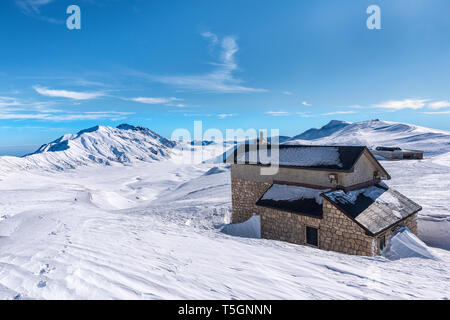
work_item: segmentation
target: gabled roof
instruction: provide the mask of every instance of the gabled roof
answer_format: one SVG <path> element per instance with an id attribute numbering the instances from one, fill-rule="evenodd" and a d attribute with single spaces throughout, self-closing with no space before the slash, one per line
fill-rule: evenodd
<path id="1" fill-rule="evenodd" d="M 359 159 L 364 152 L 382 172 L 390 179 L 389 175 L 386 171 L 365 146 L 331 146 L 309 145 L 266 145 L 267 151 L 263 149 L 259 153 L 260 145 L 258 144 L 252 145 L 246 144 L 238 147 L 226 160 L 227 163 L 255 165 L 264 165 L 277 164 L 281 167 L 289 167 L 307 169 L 340 171 L 351 172 Z M 279 154 L 278 159 L 270 159 L 271 154 L 275 155 L 276 150 Z M 267 153 L 266 160 L 264 158 Z"/>
<path id="2" fill-rule="evenodd" d="M 256 203 L 256 205 L 279 210 L 318 218 L 322 218 L 323 213 L 322 206 L 322 199 L 321 194 L 328 190 L 320 189 L 315 189 L 298 186 L 278 184 L 273 184 Z"/>
<path id="3" fill-rule="evenodd" d="M 383 184 L 373 186 L 348 192 L 347 193 L 342 190 L 336 190 L 323 193 L 322 196 L 325 198 L 358 224 L 365 229 L 368 234 L 372 235 L 376 235 L 380 233 L 422 209 L 419 205 L 397 191 Z"/>

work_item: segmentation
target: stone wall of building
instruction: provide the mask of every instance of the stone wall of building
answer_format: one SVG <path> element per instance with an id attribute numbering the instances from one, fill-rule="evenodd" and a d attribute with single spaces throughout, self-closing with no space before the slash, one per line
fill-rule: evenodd
<path id="1" fill-rule="evenodd" d="M 320 229 L 322 219 L 315 218 L 270 208 L 258 207 L 258 211 L 261 217 L 261 238 L 284 241 L 296 244 L 305 245 L 306 243 L 306 226 L 309 226 Z M 320 238 L 319 240 L 319 248 L 320 246 Z M 319 232 L 319 238 L 320 236 L 320 230 Z"/>
<path id="2" fill-rule="evenodd" d="M 324 211 L 322 219 L 292 213 L 270 208 L 258 207 L 256 212 L 260 214 L 261 218 L 261 234 L 262 238 L 285 241 L 292 243 L 303 245 L 308 245 L 306 242 L 306 226 L 313 227 L 318 229 L 318 249 L 335 251 L 349 254 L 369 256 L 374 255 L 374 238 L 366 235 L 364 230 L 352 220 L 324 199 Z"/>
<path id="3" fill-rule="evenodd" d="M 325 199 L 323 201 L 323 222 L 321 225 L 319 232 L 319 248 L 326 250 L 330 250 L 350 254 L 357 255 L 372 256 L 377 254 L 375 238 L 367 235 L 364 229 L 360 226 L 331 203 Z"/>
<path id="4" fill-rule="evenodd" d="M 363 228 L 328 201 L 323 198 L 323 218 L 321 219 L 254 205 L 272 184 L 268 183 L 249 181 L 232 177 L 232 202 L 233 206 L 232 223 L 238 223 L 246 221 L 255 213 L 261 216 L 261 237 L 267 239 L 278 240 L 306 246 L 306 226 L 318 228 L 318 248 L 333 251 L 354 255 L 373 256 L 379 254 L 379 238 L 383 236 L 387 238 L 398 225 L 406 225 L 417 235 L 417 214 L 408 218 L 376 237 L 368 236 Z"/>
<path id="5" fill-rule="evenodd" d="M 238 223 L 243 222 L 249 219 L 254 213 L 258 213 L 260 207 L 257 207 L 255 204 L 259 199 L 267 190 L 271 185 L 271 183 L 259 182 L 245 180 L 241 179 L 233 178 L 231 179 L 232 197 L 232 223 Z"/>

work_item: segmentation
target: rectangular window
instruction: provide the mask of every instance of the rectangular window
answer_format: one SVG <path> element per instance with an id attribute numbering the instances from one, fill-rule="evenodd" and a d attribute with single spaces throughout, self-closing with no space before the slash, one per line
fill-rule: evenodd
<path id="1" fill-rule="evenodd" d="M 313 227 L 306 226 L 306 243 L 310 245 L 317 246 L 318 246 L 318 229 Z"/>
<path id="2" fill-rule="evenodd" d="M 379 252 L 381 253 L 385 247 L 385 236 L 383 236 L 379 238 Z"/>

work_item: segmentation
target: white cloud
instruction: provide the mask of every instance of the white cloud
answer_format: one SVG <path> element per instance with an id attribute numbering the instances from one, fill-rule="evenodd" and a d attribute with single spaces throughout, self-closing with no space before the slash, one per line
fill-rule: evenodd
<path id="1" fill-rule="evenodd" d="M 148 78 L 153 81 L 186 89 L 211 92 L 228 93 L 240 93 L 263 92 L 268 90 L 244 86 L 241 79 L 235 77 L 233 73 L 239 68 L 235 60 L 235 55 L 239 49 L 235 36 L 226 36 L 220 41 L 216 35 L 210 32 L 206 32 L 201 34 L 210 40 L 213 48 L 220 44 L 218 58 L 218 62 L 210 63 L 215 67 L 212 71 L 206 74 L 192 75 L 164 76 L 151 76 L 140 73 L 135 73 Z"/>
<path id="2" fill-rule="evenodd" d="M 309 112 L 296 112 L 296 114 L 302 117 L 312 117 L 313 115 Z"/>
<path id="3" fill-rule="evenodd" d="M 426 105 L 427 99 L 406 99 L 402 100 L 391 100 L 387 101 L 377 104 L 370 106 L 374 108 L 389 109 L 395 111 L 395 110 L 410 109 L 416 110 L 419 109 L 424 108 Z"/>
<path id="4" fill-rule="evenodd" d="M 47 87 L 34 86 L 35 91 L 42 95 L 52 97 L 60 97 L 72 99 L 77 100 L 88 100 L 97 98 L 106 95 L 102 92 L 79 92 L 64 90 L 56 90 L 45 88 Z"/>
<path id="5" fill-rule="evenodd" d="M 40 101 L 24 101 L 11 97 L 0 97 L 0 120 L 31 120 L 54 121 L 88 120 L 105 119 L 115 120 L 120 119 L 124 119 L 128 115 L 135 114 L 132 112 L 108 111 L 100 111 L 82 112 L 76 113 L 60 109 L 51 108 L 54 102 Z"/>
<path id="6" fill-rule="evenodd" d="M 354 114 L 357 112 L 353 111 L 334 111 L 336 112 L 323 113 L 320 115 L 325 116 L 335 115 L 346 114 Z"/>
<path id="7" fill-rule="evenodd" d="M 184 113 L 183 116 L 188 117 L 212 117 L 213 115 L 214 114 L 202 113 Z"/>
<path id="8" fill-rule="evenodd" d="M 44 16 L 41 13 L 41 7 L 42 7 L 51 3 L 55 1 L 51 0 L 15 0 L 16 5 L 17 5 L 24 14 L 34 17 L 47 22 L 60 24 L 65 22 L 62 20 Z"/>
<path id="9" fill-rule="evenodd" d="M 0 97 L 0 112 L 16 112 L 20 111 L 21 112 L 26 111 L 51 112 L 55 113 L 56 112 L 62 112 L 62 110 L 51 108 L 51 106 L 55 103 L 47 101 L 24 101 L 11 97 Z"/>
<path id="10" fill-rule="evenodd" d="M 133 114 L 134 113 L 123 112 L 108 111 L 104 112 L 95 112 L 73 113 L 56 114 L 46 113 L 4 113 L 0 112 L 0 119 L 4 120 L 6 119 L 10 120 L 14 119 L 19 120 L 36 120 L 59 121 L 64 121 L 87 120 L 108 119 L 113 120 L 118 118 L 122 119 L 127 118 L 124 116 Z"/>
<path id="11" fill-rule="evenodd" d="M 311 106 L 311 104 L 310 104 L 305 101 L 304 102 L 303 100 L 302 105 L 307 106 Z"/>
<path id="12" fill-rule="evenodd" d="M 173 97 L 168 98 L 160 97 L 138 97 L 129 99 L 130 100 L 141 103 L 148 104 L 166 104 L 175 101 L 180 100 L 180 99 Z"/>
<path id="13" fill-rule="evenodd" d="M 0 107 L 6 107 L 15 106 L 19 106 L 20 104 L 15 98 L 7 97 L 0 97 Z"/>
<path id="14" fill-rule="evenodd" d="M 222 119 L 229 117 L 232 117 L 236 115 L 234 114 L 228 114 L 222 113 L 224 114 L 218 114 L 218 117 Z"/>
<path id="15" fill-rule="evenodd" d="M 447 111 L 442 111 L 426 112 L 420 112 L 423 114 L 433 115 L 437 115 L 450 114 L 450 110 L 445 110 Z"/>
<path id="16" fill-rule="evenodd" d="M 219 40 L 217 36 L 211 32 L 207 31 L 209 32 L 205 32 L 201 33 L 202 36 L 206 38 L 210 39 L 212 45 L 216 45 L 217 44 Z"/>
<path id="17" fill-rule="evenodd" d="M 291 95 L 294 94 L 290 91 L 283 91 L 282 94 L 287 95 Z"/>
<path id="18" fill-rule="evenodd" d="M 435 101 L 437 102 L 432 102 L 428 104 L 428 107 L 431 109 L 438 109 L 450 107 L 450 101 Z"/>
<path id="19" fill-rule="evenodd" d="M 284 111 L 270 111 L 266 112 L 266 114 L 274 116 L 285 116 L 289 115 L 289 113 Z"/>
<path id="20" fill-rule="evenodd" d="M 48 4 L 52 2 L 54 0 L 17 0 L 15 1 L 19 8 L 23 11 L 27 13 L 34 13 L 39 14 L 40 12 L 40 8 L 43 6 Z"/>

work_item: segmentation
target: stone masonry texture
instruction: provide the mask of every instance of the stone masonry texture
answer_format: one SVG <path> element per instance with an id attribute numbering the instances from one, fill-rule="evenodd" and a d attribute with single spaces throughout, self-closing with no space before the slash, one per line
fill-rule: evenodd
<path id="1" fill-rule="evenodd" d="M 399 225 L 406 225 L 411 231 L 417 235 L 417 213 L 411 216 L 389 229 L 374 237 L 367 234 L 363 228 L 328 201 L 323 198 L 323 219 L 305 216 L 275 209 L 258 206 L 254 205 L 271 185 L 270 183 L 249 181 L 236 178 L 232 178 L 232 203 L 233 207 L 232 218 L 232 223 L 238 223 L 246 221 L 254 214 L 259 214 L 261 218 L 261 238 L 290 242 L 295 244 L 306 245 L 306 226 L 318 228 L 318 248 L 325 250 L 335 251 L 352 255 L 373 256 L 379 254 L 379 238 L 383 236 L 388 237 Z"/>

